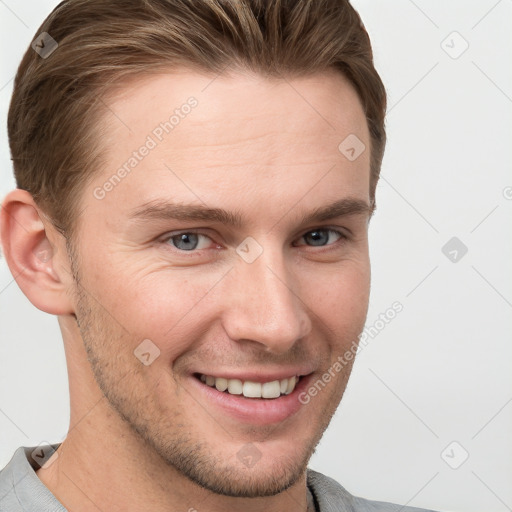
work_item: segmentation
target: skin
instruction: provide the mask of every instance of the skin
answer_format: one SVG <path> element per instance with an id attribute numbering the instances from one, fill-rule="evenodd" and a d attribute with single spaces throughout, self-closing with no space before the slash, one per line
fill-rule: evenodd
<path id="1" fill-rule="evenodd" d="M 21 289 L 36 307 L 58 317 L 64 341 L 69 377 L 71 412 L 69 433 L 49 466 L 36 474 L 68 510 L 102 511 L 289 511 L 306 510 L 306 466 L 343 395 L 352 364 L 348 364 L 324 389 L 284 421 L 264 425 L 241 422 L 209 402 L 192 381 L 191 371 L 220 376 L 233 369 L 271 371 L 301 367 L 312 373 L 312 383 L 322 376 L 363 330 L 368 306 L 370 274 L 367 234 L 369 211 L 302 225 L 302 215 L 338 199 L 351 198 L 369 203 L 369 136 L 364 114 L 355 90 L 341 74 L 330 72 L 307 77 L 271 80 L 243 72 L 214 77 L 183 70 L 138 79 L 108 97 L 109 110 L 99 126 L 107 152 L 106 164 L 83 191 L 74 262 L 66 249 L 65 241 L 26 191 L 14 190 L 4 199 L 2 211 L 2 241 L 7 261 Z M 243 214 L 243 224 L 238 228 L 214 221 L 130 220 L 130 211 L 155 198 L 224 209 Z M 101 201 L 93 195 L 145 140 L 154 128 L 193 95 L 199 104 Z M 199 250 L 182 252 L 169 235 L 193 229 L 201 233 Z M 349 134 L 355 134 L 368 148 L 354 161 L 347 160 L 337 147 Z M 133 355 L 143 339 L 151 339 L 161 353 L 148 367 Z M 264 250 L 250 265 L 235 250 L 250 235 Z M 249 468 L 236 454 L 250 443 L 262 456 Z M 314 245 L 308 233 L 320 229 L 322 245 Z M 347 236 L 345 240 L 328 229 L 335 229 Z"/>

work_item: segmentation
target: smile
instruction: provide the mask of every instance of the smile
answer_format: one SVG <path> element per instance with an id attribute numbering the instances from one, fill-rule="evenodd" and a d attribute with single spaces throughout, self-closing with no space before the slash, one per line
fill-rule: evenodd
<path id="1" fill-rule="evenodd" d="M 229 379 L 221 377 L 216 377 L 208 375 L 200 374 L 199 379 L 204 383 L 209 386 L 217 389 L 218 391 L 233 395 L 242 395 L 247 398 L 254 398 L 271 399 L 278 398 L 283 395 L 287 395 L 293 392 L 301 377 L 296 376 L 268 382 L 256 382 L 248 380 L 243 381 L 239 379 Z"/>

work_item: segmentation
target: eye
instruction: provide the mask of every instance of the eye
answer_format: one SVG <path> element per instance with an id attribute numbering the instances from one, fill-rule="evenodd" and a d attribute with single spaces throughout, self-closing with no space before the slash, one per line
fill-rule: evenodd
<path id="1" fill-rule="evenodd" d="M 207 236 L 203 234 L 192 232 L 183 232 L 170 236 L 165 239 L 165 242 L 171 244 L 175 248 L 181 251 L 191 251 L 203 249 L 207 248 L 209 244 L 204 240 L 209 240 L 211 243 L 211 239 Z"/>
<path id="2" fill-rule="evenodd" d="M 299 238 L 306 240 L 307 242 L 311 242 L 311 246 L 317 246 L 334 245 L 338 240 L 347 238 L 343 233 L 337 230 L 325 228 L 320 228 L 318 229 L 312 230 L 304 234 Z M 328 243 L 329 239 L 332 238 L 330 235 L 337 237 L 334 242 Z M 297 245 L 303 245 L 302 243 Z"/>
<path id="3" fill-rule="evenodd" d="M 166 236 L 162 241 L 165 244 L 170 245 L 179 252 L 192 252 L 204 249 L 208 249 L 211 244 L 214 243 L 210 237 L 204 234 L 192 231 L 180 232 Z M 309 231 L 299 238 L 306 241 L 306 244 L 295 243 L 294 246 L 308 245 L 312 247 L 334 246 L 338 241 L 348 238 L 345 234 L 337 230 L 328 228 L 320 228 Z"/>

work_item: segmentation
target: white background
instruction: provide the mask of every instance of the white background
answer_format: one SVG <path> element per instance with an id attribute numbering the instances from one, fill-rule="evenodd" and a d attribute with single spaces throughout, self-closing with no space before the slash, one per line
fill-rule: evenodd
<path id="1" fill-rule="evenodd" d="M 377 194 L 378 210 L 371 223 L 372 293 L 368 326 L 397 299 L 405 308 L 361 351 L 343 401 L 309 466 L 335 478 L 352 493 L 369 498 L 447 511 L 470 512 L 499 512 L 512 510 L 512 345 L 511 341 L 512 307 L 512 179 L 511 166 L 512 118 L 512 1 L 353 0 L 372 38 L 376 63 L 390 95 L 387 123 L 389 141 Z M 42 442 L 59 442 L 65 437 L 69 419 L 67 377 L 63 347 L 56 319 L 35 309 L 19 290 L 2 258 L 0 263 L 0 469 L 8 462 L 17 446 L 34 446 Z M 29 1 L 1 0 L 0 4 L 2 68 L 0 78 L 0 197 L 14 187 L 6 130 L 6 119 L 15 71 L 38 26 L 58 1 Z M 455 264 L 440 250 L 454 236 L 469 249 Z M 462 461 L 466 451 L 470 457 L 457 469 L 451 469 Z"/>

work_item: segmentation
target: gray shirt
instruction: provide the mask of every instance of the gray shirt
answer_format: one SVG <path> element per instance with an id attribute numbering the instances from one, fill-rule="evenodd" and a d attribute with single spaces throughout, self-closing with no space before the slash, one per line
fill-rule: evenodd
<path id="1" fill-rule="evenodd" d="M 36 447 L 22 447 L 17 449 L 10 461 L 0 473 L 0 512 L 67 512 L 66 508 L 62 505 L 38 477 L 34 471 L 40 467 L 31 456 Z M 334 480 L 318 472 L 308 469 L 307 474 L 308 498 L 313 500 L 317 512 L 433 512 L 423 509 L 404 507 L 387 503 L 367 500 L 353 496 Z M 53 445 L 56 449 L 59 444 Z"/>

